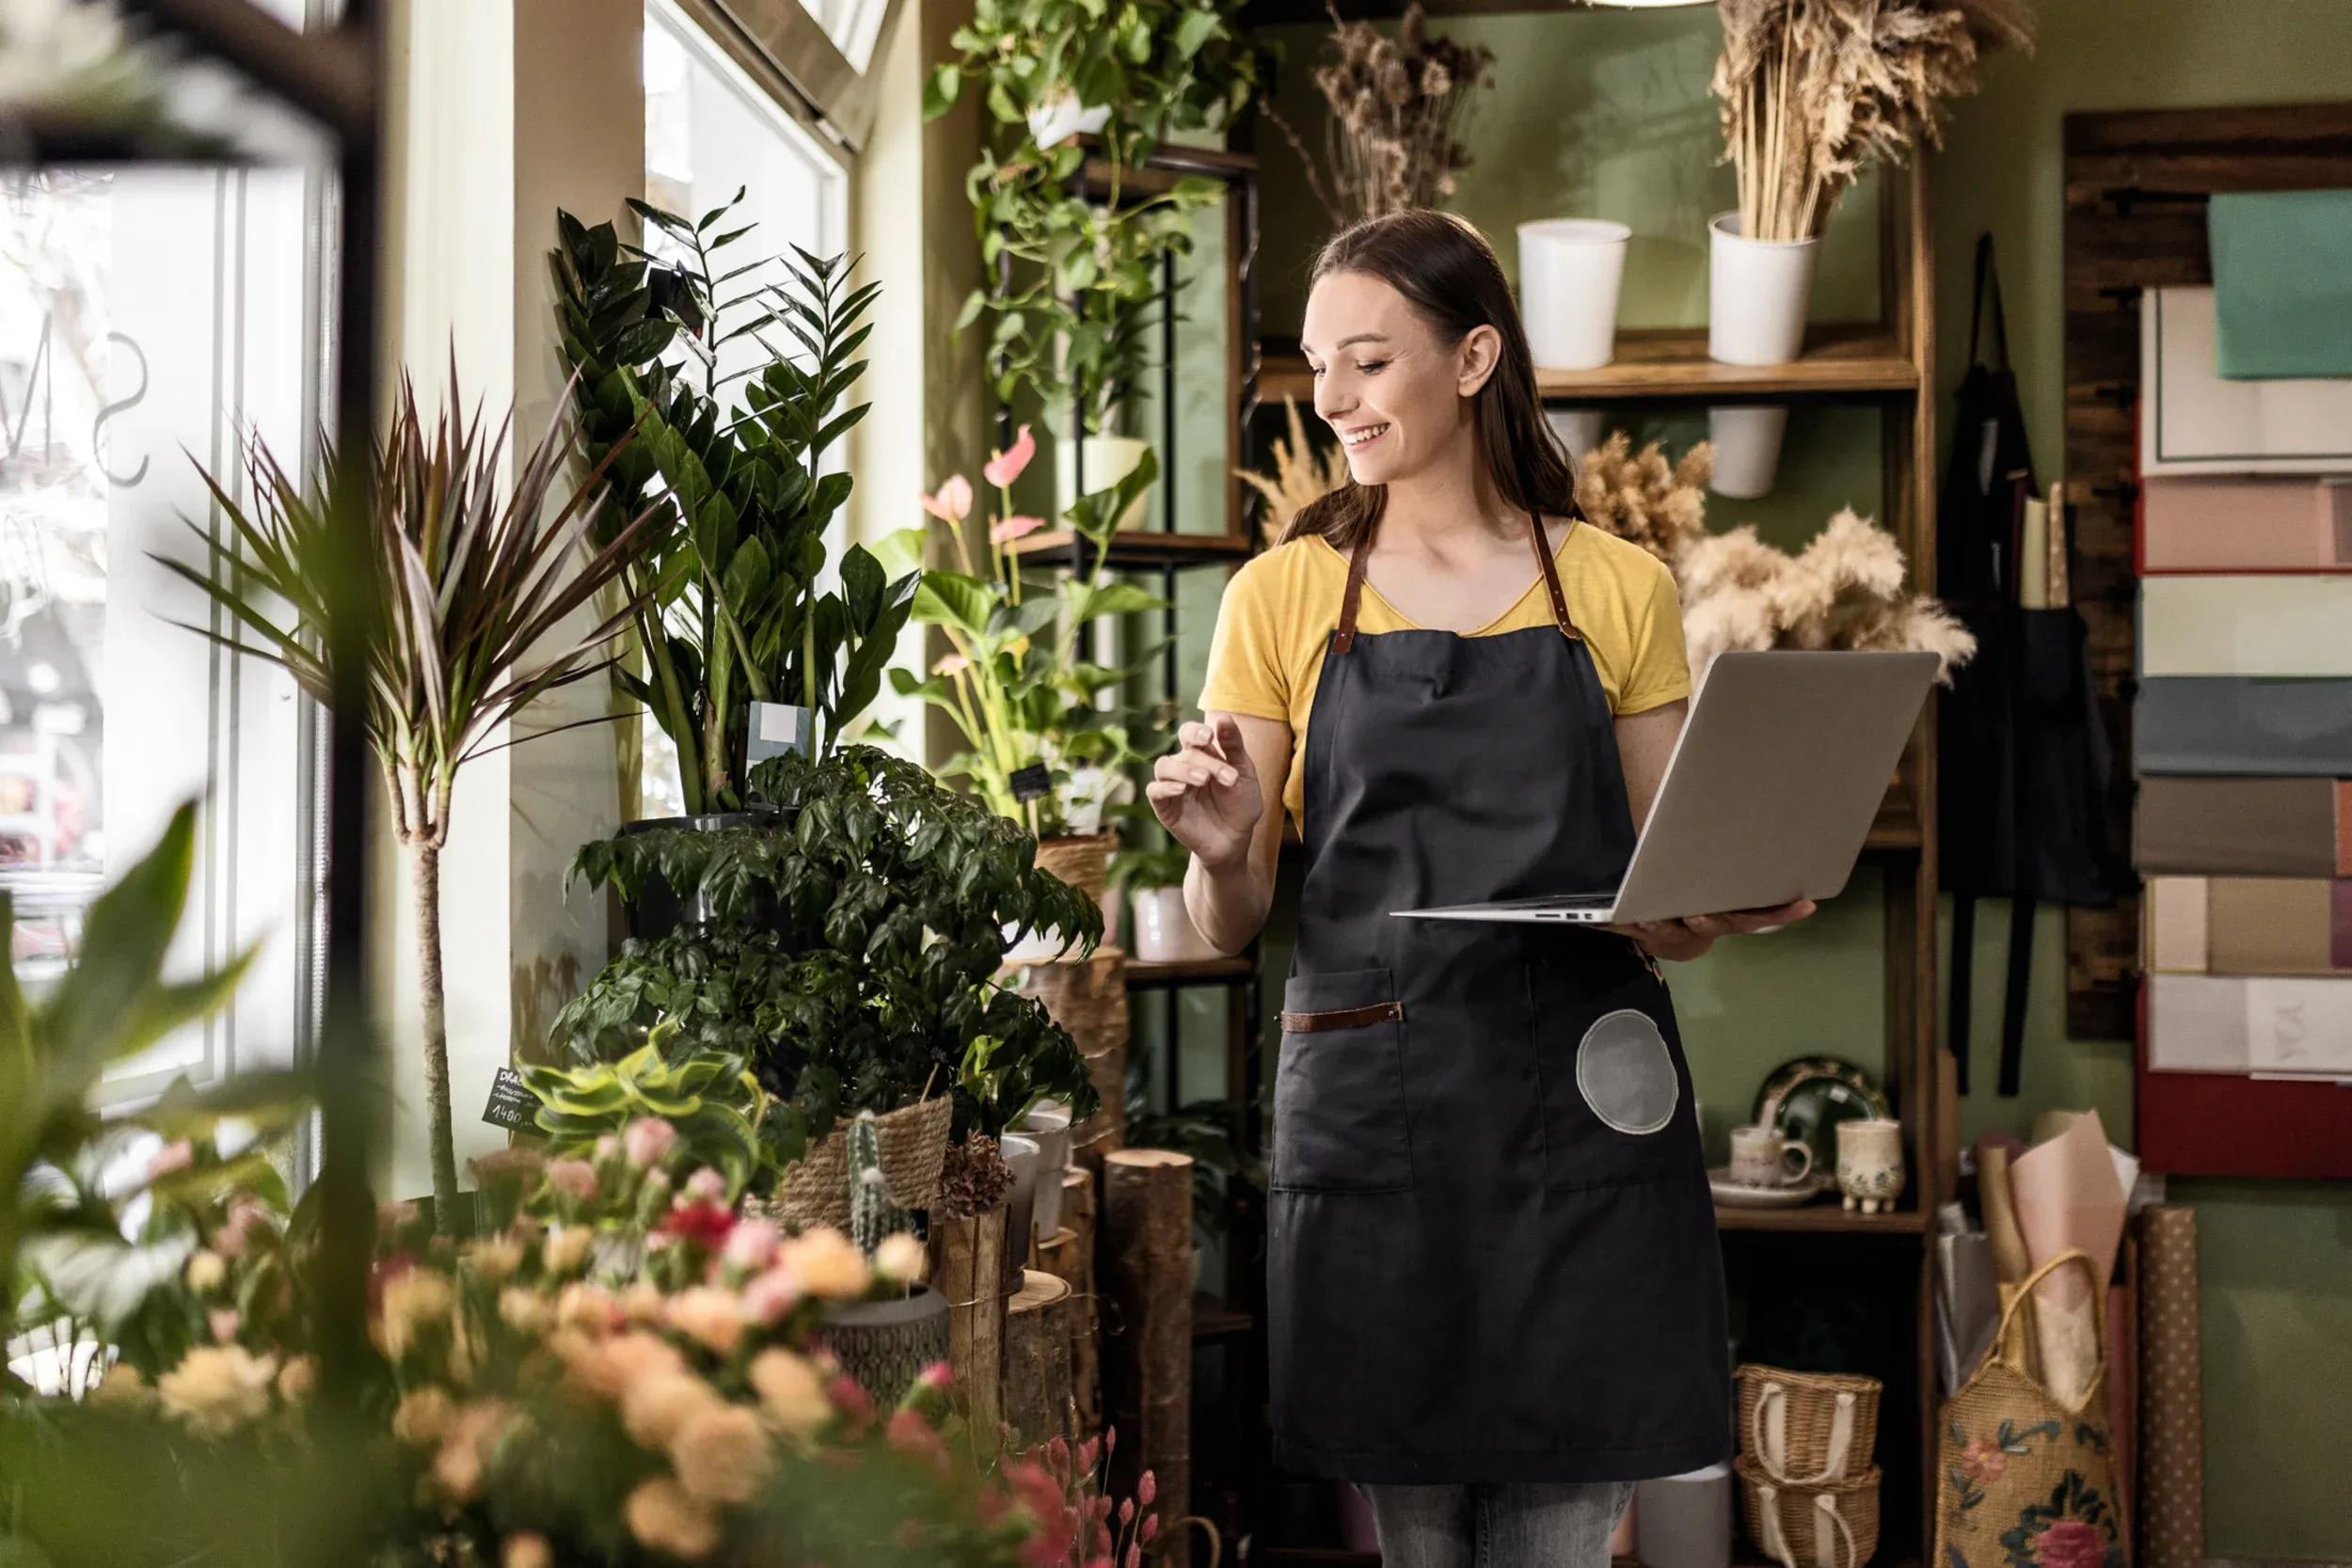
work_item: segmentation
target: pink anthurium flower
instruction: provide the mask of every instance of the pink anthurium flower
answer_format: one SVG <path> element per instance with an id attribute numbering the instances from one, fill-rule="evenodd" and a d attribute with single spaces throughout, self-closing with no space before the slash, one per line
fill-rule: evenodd
<path id="1" fill-rule="evenodd" d="M 931 515 L 951 524 L 961 523 L 969 515 L 973 502 L 973 490 L 967 480 L 959 474 L 950 477 L 940 488 L 936 495 L 926 495 L 921 498 L 921 504 Z"/>
<path id="2" fill-rule="evenodd" d="M 1024 424 L 1019 427 L 1016 440 L 1009 451 L 995 453 L 984 467 L 984 477 L 989 484 L 1001 488 L 1009 486 L 1018 479 L 1035 455 L 1036 447 L 1030 425 Z"/>
<path id="3" fill-rule="evenodd" d="M 1045 519 L 1036 516 L 1017 515 L 1007 517 L 991 528 L 990 537 L 993 544 L 1003 545 L 1021 538 L 1045 526 Z"/>
<path id="4" fill-rule="evenodd" d="M 935 675 L 949 676 L 960 673 L 969 667 L 969 660 L 963 654 L 952 652 L 942 657 L 932 669 Z"/>

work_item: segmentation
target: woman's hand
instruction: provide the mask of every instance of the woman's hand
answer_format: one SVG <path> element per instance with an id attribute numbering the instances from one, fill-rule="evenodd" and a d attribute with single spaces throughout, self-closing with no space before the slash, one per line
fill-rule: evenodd
<path id="1" fill-rule="evenodd" d="M 1818 906 L 1810 899 L 1801 899 L 1779 907 L 1651 922 L 1638 922 L 1608 927 L 1632 937 L 1644 949 L 1657 958 L 1673 961 L 1686 961 L 1705 955 L 1719 936 L 1768 931 L 1812 915 Z"/>
<path id="2" fill-rule="evenodd" d="M 1244 863 L 1264 805 L 1260 781 L 1236 721 L 1229 715 L 1219 714 L 1214 723 L 1188 721 L 1178 728 L 1179 750 L 1159 759 L 1145 792 L 1161 822 L 1174 838 L 1214 872 Z"/>

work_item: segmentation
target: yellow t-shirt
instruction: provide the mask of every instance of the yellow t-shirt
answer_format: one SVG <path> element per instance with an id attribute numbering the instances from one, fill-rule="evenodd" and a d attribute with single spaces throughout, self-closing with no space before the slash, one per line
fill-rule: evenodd
<path id="1" fill-rule="evenodd" d="M 1304 761 L 1308 722 L 1330 634 L 1338 624 L 1347 572 L 1347 560 L 1323 537 L 1311 536 L 1281 545 L 1252 559 L 1234 575 L 1224 594 L 1209 657 L 1200 707 L 1287 721 L 1295 743 L 1283 802 L 1295 823 L 1303 821 Z M 1581 632 L 1613 714 L 1633 714 L 1686 697 L 1692 692 L 1676 586 L 1665 565 L 1638 546 L 1581 521 L 1570 528 L 1553 557 L 1573 622 Z M 1552 624 L 1550 605 L 1537 576 L 1500 617 L 1468 635 L 1486 636 Z M 1366 635 L 1418 628 L 1366 580 L 1359 607 L 1359 630 Z"/>

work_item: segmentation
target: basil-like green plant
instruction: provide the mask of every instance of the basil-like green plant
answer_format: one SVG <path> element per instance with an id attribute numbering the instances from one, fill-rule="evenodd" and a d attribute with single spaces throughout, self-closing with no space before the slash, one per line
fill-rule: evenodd
<path id="1" fill-rule="evenodd" d="M 602 1137 L 623 1133 L 630 1122 L 642 1117 L 664 1120 L 674 1129 L 687 1163 L 719 1169 L 739 1189 L 750 1180 L 762 1157 L 755 1124 L 764 1096 L 739 1055 L 707 1050 L 678 1053 L 666 1061 L 661 1051 L 665 1030 L 656 1029 L 654 1040 L 614 1062 L 574 1067 L 532 1066 L 520 1069 L 525 1085 L 541 1102 L 533 1121 L 560 1155 L 591 1150 Z"/>
<path id="2" fill-rule="evenodd" d="M 1025 387 L 1050 407 L 1076 405 L 1089 432 L 1111 428 L 1141 366 L 1152 307 L 1173 308 L 1160 296 L 1164 262 L 1191 254 L 1193 214 L 1225 195 L 1221 182 L 1197 175 L 1146 187 L 1132 176 L 1170 133 L 1222 129 L 1260 85 L 1260 56 L 1237 23 L 1237 0 L 980 0 L 971 22 L 951 38 L 958 57 L 935 66 L 926 84 L 926 114 L 944 115 L 970 83 L 982 96 L 992 133 L 966 182 L 991 281 L 967 299 L 960 327 L 988 309 L 994 315 L 989 360 L 998 397 L 1009 404 Z M 1100 181 L 1079 180 L 1089 155 L 1103 163 Z"/>
<path id="3" fill-rule="evenodd" d="M 559 212 L 559 246 L 552 252 L 563 351 L 576 373 L 574 397 L 590 457 L 601 463 L 635 430 L 640 436 L 606 467 L 600 524 L 610 528 L 653 505 L 676 524 L 663 549 L 630 569 L 635 642 L 644 666 L 615 673 L 675 746 L 688 814 L 730 810 L 746 803 L 741 768 L 752 702 L 796 704 L 816 713 L 825 745 L 838 739 L 873 701 L 912 605 L 914 574 L 891 579 L 870 551 L 853 545 L 841 555 L 837 588 L 820 591 L 825 532 L 853 487 L 847 472 L 825 471 L 829 448 L 861 420 L 867 405 L 839 406 L 866 367 L 856 356 L 872 328 L 863 322 L 880 285 L 849 286 L 850 265 L 795 248 L 789 256 L 737 260 L 753 226 L 726 227 L 741 194 L 692 221 L 633 199 L 628 205 L 683 255 L 673 262 L 620 240 L 610 222 L 591 228 Z M 748 339 L 766 356 L 750 371 L 723 376 L 720 350 Z"/>
<path id="4" fill-rule="evenodd" d="M 976 799 L 951 790 L 912 761 L 852 743 L 816 758 L 793 752 L 758 764 L 748 782 L 764 798 L 795 802 L 782 824 L 702 833 L 646 832 L 594 843 L 580 851 L 573 875 L 632 898 L 653 874 L 709 895 L 716 918 L 649 942 L 631 940 L 554 1022 L 555 1045 L 573 1062 L 612 1058 L 635 1050 L 652 1028 L 669 1026 L 670 1052 L 739 1052 L 776 1102 L 760 1127 L 775 1158 L 787 1162 L 855 1111 L 888 1112 L 942 1085 L 959 1084 L 969 1042 L 987 1036 L 1042 1094 L 1074 1101 L 1081 1116 L 1095 1103 L 1084 1059 L 1040 1003 L 995 982 L 1011 930 L 1058 928 L 1070 943 L 1090 948 L 1102 932 L 1096 905 L 1035 863 L 1035 839 Z M 756 892 L 771 897 L 782 929 L 749 929 L 737 925 Z M 958 1123 L 970 1127 L 984 1114 L 969 1094 L 959 1094 Z"/>

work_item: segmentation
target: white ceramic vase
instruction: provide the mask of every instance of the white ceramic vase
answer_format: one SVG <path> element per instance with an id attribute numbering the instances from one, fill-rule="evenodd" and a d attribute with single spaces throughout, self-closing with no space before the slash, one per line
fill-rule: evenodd
<path id="1" fill-rule="evenodd" d="M 1056 442 L 1057 512 L 1064 515 L 1083 496 L 1105 489 L 1125 477 L 1141 462 L 1151 444 L 1138 438 L 1114 436 L 1088 436 L 1076 443 L 1065 437 Z M 1149 490 L 1137 497 L 1121 515 L 1117 526 L 1123 531 L 1146 527 L 1150 502 Z"/>
<path id="2" fill-rule="evenodd" d="M 1534 361 L 1541 369 L 1583 370 L 1606 366 L 1613 358 L 1617 311 L 1629 230 L 1623 224 L 1600 220 L 1562 218 L 1523 223 L 1518 229 L 1521 311 Z"/>
<path id="3" fill-rule="evenodd" d="M 1161 963 L 1206 960 L 1219 956 L 1195 927 L 1184 902 L 1184 889 L 1180 886 L 1136 890 L 1132 896 L 1135 926 L 1131 954 L 1137 961 Z"/>
<path id="4" fill-rule="evenodd" d="M 1836 1174 L 1845 1209 L 1868 1213 L 1893 1210 L 1906 1183 L 1900 1122 L 1892 1118 L 1850 1118 L 1836 1123 L 1837 1162 Z"/>
<path id="5" fill-rule="evenodd" d="M 1567 409 L 1548 407 L 1545 411 L 1546 420 L 1561 441 L 1572 464 L 1581 464 L 1583 458 L 1601 444 L 1605 436 L 1605 411 L 1598 409 Z"/>
<path id="6" fill-rule="evenodd" d="M 1740 233 L 1740 214 L 1728 211 L 1709 222 L 1709 356 L 1718 361 L 1747 366 L 1787 363 L 1801 353 L 1820 249 L 1819 237 L 1788 242 L 1751 240 Z M 1712 490 L 1731 499 L 1754 499 L 1771 492 L 1788 415 L 1786 406 L 1709 408 L 1709 438 L 1716 449 Z"/>
<path id="7" fill-rule="evenodd" d="M 1044 1100 L 1022 1117 L 1015 1131 L 1037 1143 L 1040 1151 L 1033 1186 L 1032 1227 L 1038 1238 L 1048 1239 L 1061 1227 L 1064 1174 L 1068 1168 L 1071 1149 L 1071 1113 L 1066 1103 Z"/>

